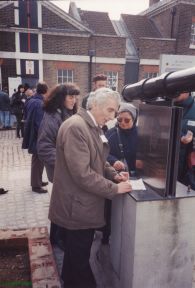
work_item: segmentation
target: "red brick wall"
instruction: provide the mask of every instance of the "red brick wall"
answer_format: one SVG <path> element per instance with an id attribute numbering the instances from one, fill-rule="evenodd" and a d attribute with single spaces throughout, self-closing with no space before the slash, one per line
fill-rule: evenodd
<path id="1" fill-rule="evenodd" d="M 13 26 L 14 26 L 14 4 L 11 4 L 1 9 L 0 10 L 0 25 Z M 0 39 L 1 41 L 1 37 Z"/>
<path id="2" fill-rule="evenodd" d="M 125 58 L 126 40 L 125 38 L 115 37 L 109 37 L 98 36 L 94 37 L 91 37 L 90 42 L 90 49 L 92 49 L 96 51 L 96 56 L 101 57 L 114 57 Z"/>
<path id="3" fill-rule="evenodd" d="M 56 85 L 57 83 L 57 70 L 60 69 L 69 69 L 74 71 L 74 82 L 80 87 L 81 93 L 81 98 L 82 98 L 89 92 L 88 90 L 89 68 L 88 63 L 71 62 L 49 61 L 44 61 L 43 64 L 43 69 L 44 81 L 46 81 L 50 88 Z M 94 63 L 92 66 L 92 79 L 95 74 L 97 74 L 112 71 L 118 72 L 118 91 L 121 92 L 124 85 L 124 65 L 108 64 L 100 64 Z"/>
<path id="4" fill-rule="evenodd" d="M 123 38 L 105 37 L 99 36 L 95 37 L 91 37 L 91 39 L 84 37 L 58 36 L 49 35 L 43 35 L 43 52 L 46 53 L 56 54 L 77 55 L 88 55 L 88 50 L 95 50 L 96 56 L 98 57 L 102 57 L 125 58 L 125 54 L 126 40 Z"/>
<path id="5" fill-rule="evenodd" d="M 79 37 L 63 36 L 47 35 L 43 35 L 43 53 L 59 54 L 72 55 L 88 55 L 88 38 L 84 37 Z"/>
<path id="6" fill-rule="evenodd" d="M 169 9 L 165 11 L 164 11 L 157 15 L 152 17 L 152 19 L 156 25 L 161 34 L 163 38 L 171 38 L 171 27 L 172 19 L 171 10 Z M 178 15 L 176 15 L 174 19 L 178 18 Z M 174 20 L 175 22 L 176 24 L 176 20 Z"/>
<path id="7" fill-rule="evenodd" d="M 49 28 L 47 27 L 53 28 L 62 29 L 79 30 L 73 26 L 68 22 L 63 19 L 48 9 L 46 7 L 42 6 L 42 24 L 43 28 Z"/>
<path id="8" fill-rule="evenodd" d="M 13 32 L 0 31 L 0 51 L 4 51 L 15 52 L 15 33 Z"/>
<path id="9" fill-rule="evenodd" d="M 153 65 L 140 65 L 139 72 L 139 80 L 141 80 L 145 78 L 145 73 L 159 73 L 159 66 Z"/>
<path id="10" fill-rule="evenodd" d="M 181 4 L 175 6 L 176 8 L 176 13 L 174 18 L 173 33 L 173 38 L 177 38 L 176 47 L 174 54 L 195 55 L 195 49 L 189 49 L 190 41 L 191 27 L 192 21 L 192 17 L 195 16 L 195 5 Z M 171 26 L 172 18 L 171 9 L 169 9 L 163 12 L 162 12 L 156 16 L 152 17 L 152 19 L 161 33 L 163 38 L 164 37 L 171 38 Z M 155 47 L 156 43 L 154 46 Z M 166 52 L 161 52 L 164 53 Z"/>
<path id="11" fill-rule="evenodd" d="M 142 39 L 144 38 L 140 39 L 140 52 L 139 50 L 140 59 L 158 59 L 160 58 L 160 54 L 175 54 L 175 48 L 176 42 L 173 40 L 165 40 L 147 39 Z"/>
<path id="12" fill-rule="evenodd" d="M 46 81 L 50 88 L 56 85 L 57 83 L 57 70 L 60 69 L 68 69 L 73 70 L 74 76 L 74 82 L 80 87 L 81 93 L 81 95 L 83 98 L 88 91 L 88 63 L 69 62 L 49 61 L 44 61 L 43 64 L 43 69 L 44 81 Z"/>
<path id="13" fill-rule="evenodd" d="M 195 55 L 195 49 L 189 49 L 190 43 L 191 28 L 192 22 L 192 17 L 194 17 L 195 15 L 195 5 L 187 5 L 181 4 L 183 5 L 179 5 L 180 20 L 179 23 L 178 31 L 177 48 L 177 54 L 194 55 Z"/>

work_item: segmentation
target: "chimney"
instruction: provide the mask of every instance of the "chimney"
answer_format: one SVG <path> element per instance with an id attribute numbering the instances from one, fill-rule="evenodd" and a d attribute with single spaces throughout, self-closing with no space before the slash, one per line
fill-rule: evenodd
<path id="1" fill-rule="evenodd" d="M 161 1 L 159 0 L 149 0 L 149 7 L 153 6 L 152 5 L 157 3 Z"/>

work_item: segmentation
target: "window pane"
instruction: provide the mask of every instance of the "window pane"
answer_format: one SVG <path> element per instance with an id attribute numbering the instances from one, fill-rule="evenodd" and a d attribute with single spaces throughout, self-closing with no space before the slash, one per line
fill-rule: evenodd
<path id="1" fill-rule="evenodd" d="M 107 77 L 107 83 L 108 87 L 114 90 L 115 92 L 118 88 L 118 72 L 109 71 L 104 73 Z"/>
<path id="2" fill-rule="evenodd" d="M 68 70 L 68 77 L 72 78 L 72 73 L 73 71 L 72 70 Z"/>
<path id="3" fill-rule="evenodd" d="M 57 80 L 59 84 L 65 83 L 68 82 L 73 82 L 73 70 L 63 69 L 64 70 L 60 69 L 59 69 L 57 73 L 58 73 L 58 80 Z"/>
<path id="4" fill-rule="evenodd" d="M 58 70 L 58 77 L 61 77 L 62 75 L 62 70 Z"/>

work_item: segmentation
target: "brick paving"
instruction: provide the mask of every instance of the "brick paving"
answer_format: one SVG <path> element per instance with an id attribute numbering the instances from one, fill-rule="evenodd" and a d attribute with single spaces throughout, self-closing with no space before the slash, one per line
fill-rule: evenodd
<path id="1" fill-rule="evenodd" d="M 48 214 L 49 200 L 50 202 L 51 185 L 48 186 L 49 193 L 43 194 L 35 193 L 31 191 L 30 180 L 30 169 L 31 157 L 26 150 L 21 149 L 22 140 L 15 137 L 15 130 L 6 130 L 4 131 L 0 131 L 0 186 L 7 190 L 8 189 L 8 193 L 4 195 L 0 195 L 0 201 L 1 205 L 0 214 L 0 229 L 6 228 L 13 229 L 21 229 L 33 227 L 47 226 L 49 225 Z"/>
<path id="2" fill-rule="evenodd" d="M 47 187 L 49 193 L 43 194 L 35 193 L 31 191 L 30 180 L 30 171 L 31 157 L 26 150 L 21 149 L 22 140 L 15 137 L 15 130 L 0 130 L 0 186 L 7 190 L 8 189 L 8 193 L 0 196 L 0 229 L 25 229 L 35 227 L 40 227 L 47 226 L 49 229 L 48 211 L 52 186 L 50 183 Z M 100 245 L 101 233 L 98 231 L 93 244 L 90 262 L 96 279 L 98 288 L 113 288 L 112 280 L 115 276 L 112 272 L 112 268 L 109 259 L 109 247 Z M 54 247 L 54 255 L 55 255 L 59 273 L 60 274 L 63 257 L 63 252 L 59 249 Z M 45 172 L 43 181 L 47 181 Z"/>

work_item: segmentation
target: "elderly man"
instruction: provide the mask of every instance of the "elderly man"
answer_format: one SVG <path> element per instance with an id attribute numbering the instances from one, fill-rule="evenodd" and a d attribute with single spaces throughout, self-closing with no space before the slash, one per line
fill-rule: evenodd
<path id="1" fill-rule="evenodd" d="M 105 226 L 104 215 L 104 206 L 105 198 L 111 199 L 115 196 L 130 191 L 132 187 L 128 181 L 128 173 L 124 172 L 119 175 L 106 161 L 109 151 L 108 143 L 100 127 L 101 127 L 109 120 L 114 118 L 119 106 L 120 98 L 119 94 L 107 88 L 100 88 L 90 94 L 87 105 L 88 111 L 81 108 L 78 114 L 74 115 L 64 122 L 60 128 L 58 135 L 57 142 L 56 164 L 55 168 L 53 188 L 51 199 L 49 215 L 50 220 L 56 224 L 64 228 L 66 251 L 64 255 L 64 259 L 62 271 L 62 278 L 64 281 L 64 287 L 85 288 L 97 287 L 89 263 L 90 251 L 94 236 L 95 229 Z M 117 184 L 111 181 L 117 182 Z"/>

